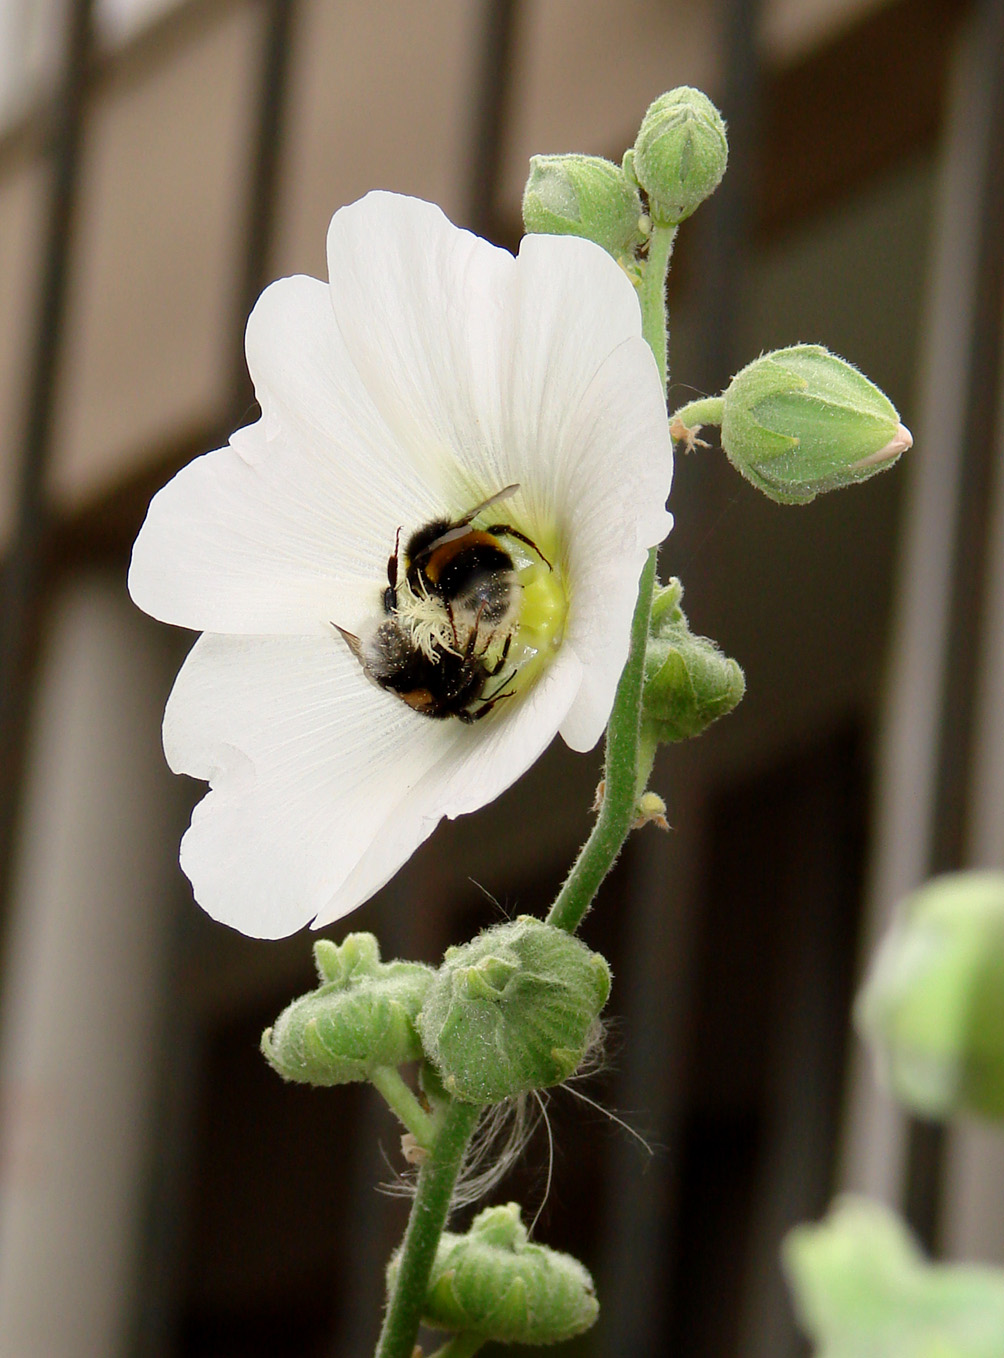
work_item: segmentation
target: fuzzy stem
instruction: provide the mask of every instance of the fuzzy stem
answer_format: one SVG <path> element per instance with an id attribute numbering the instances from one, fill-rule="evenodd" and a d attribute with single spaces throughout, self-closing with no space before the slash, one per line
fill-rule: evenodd
<path id="1" fill-rule="evenodd" d="M 579 854 L 547 917 L 547 923 L 571 932 L 576 930 L 590 907 L 600 885 L 614 864 L 636 816 L 640 717 L 644 664 L 655 575 L 657 548 L 650 550 L 640 581 L 638 599 L 633 620 L 629 656 L 617 688 L 606 737 L 605 781 L 603 801 L 594 829 Z"/>
<path id="2" fill-rule="evenodd" d="M 612 868 L 636 817 L 637 802 L 650 773 L 655 749 L 640 749 L 642 690 L 658 549 L 651 549 L 641 576 L 632 627 L 629 656 L 617 688 L 607 732 L 606 743 L 604 799 L 594 829 L 580 852 L 546 919 L 551 925 L 575 932 L 588 910 L 603 879 Z M 667 352 L 668 336 L 665 284 L 677 228 L 655 226 L 650 237 L 648 255 L 639 289 L 643 331 L 656 359 L 664 391 L 668 380 Z"/>
<path id="3" fill-rule="evenodd" d="M 401 1248 L 400 1262 L 374 1358 L 412 1358 L 436 1250 L 447 1219 L 452 1194 L 466 1149 L 481 1112 L 479 1105 L 452 1101 L 445 1106 L 431 1155 L 420 1171 L 407 1229 Z"/>
<path id="4" fill-rule="evenodd" d="M 656 754 L 660 743 L 651 724 L 643 720 L 640 727 L 636 778 L 636 801 L 640 799 L 647 790 L 653 767 Z"/>
<path id="5" fill-rule="evenodd" d="M 693 430 L 707 425 L 721 426 L 725 401 L 721 396 L 696 399 L 686 404 L 672 414 L 671 423 L 675 425 L 677 421 L 688 429 Z"/>
<path id="6" fill-rule="evenodd" d="M 648 254 L 639 288 L 639 300 L 642 312 L 643 332 L 656 358 L 664 392 L 668 382 L 668 331 L 665 295 L 665 284 L 678 226 L 662 226 L 654 224 L 649 240 Z"/>
<path id="7" fill-rule="evenodd" d="M 425 1149 L 431 1149 L 435 1142 L 437 1121 L 422 1107 L 417 1097 L 395 1067 L 377 1066 L 370 1073 L 370 1081 L 383 1097 L 391 1109 L 405 1127 Z"/>

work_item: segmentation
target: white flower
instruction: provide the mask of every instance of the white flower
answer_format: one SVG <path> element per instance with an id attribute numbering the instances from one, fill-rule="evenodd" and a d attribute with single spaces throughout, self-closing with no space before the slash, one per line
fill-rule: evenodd
<path id="1" fill-rule="evenodd" d="M 211 783 L 182 842 L 181 863 L 203 908 L 252 937 L 282 937 L 309 923 L 326 925 L 364 902 L 396 872 L 441 819 L 472 811 L 498 796 L 540 755 L 558 730 L 572 749 L 588 750 L 602 735 L 628 649 L 630 620 L 646 551 L 667 534 L 671 452 L 663 396 L 632 286 L 613 260 L 593 243 L 569 237 L 527 236 L 517 258 L 453 226 L 433 205 L 387 193 L 374 193 L 335 214 L 328 233 L 329 286 L 304 276 L 280 280 L 264 291 L 248 323 L 245 347 L 263 416 L 221 448 L 194 461 L 154 498 L 133 554 L 128 586 L 135 601 L 155 618 L 203 631 L 179 674 L 164 717 L 164 746 L 171 767 Z M 477 722 L 431 718 L 371 680 L 339 629 L 370 648 L 385 611 L 389 559 L 401 530 L 401 592 L 418 608 L 404 578 L 408 537 L 434 520 L 458 522 L 484 501 L 514 486 L 476 521 L 479 528 L 504 523 L 520 534 L 497 538 L 514 563 L 513 608 L 498 632 L 475 636 L 470 654 L 488 670 L 511 645 L 497 678 L 480 685 L 466 715 L 476 715 L 500 685 L 508 696 Z M 463 650 L 477 620 L 450 643 L 442 617 L 426 648 Z"/>

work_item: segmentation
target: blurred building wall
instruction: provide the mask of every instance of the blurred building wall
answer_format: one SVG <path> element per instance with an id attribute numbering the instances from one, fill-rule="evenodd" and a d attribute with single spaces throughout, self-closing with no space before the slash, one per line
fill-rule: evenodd
<path id="1" fill-rule="evenodd" d="M 619 156 L 650 98 L 678 82 L 727 91 L 734 6 L 602 0 L 374 5 L 358 0 L 191 0 L 179 5 L 98 4 L 93 19 L 71 212 L 62 242 L 63 293 L 44 441 L 36 442 L 43 501 L 26 543 L 22 469 L 57 160 L 58 94 L 70 6 L 47 1 L 48 28 L 28 41 L 8 12 L 0 36 L 0 106 L 10 110 L 0 146 L 0 526 L 10 581 L 24 552 L 33 553 L 25 657 L 11 679 L 27 696 L 9 743 L 4 796 L 13 833 L 7 867 L 0 1197 L 0 1288 L 18 1358 L 47 1354 L 210 1353 L 214 1304 L 253 1354 L 266 1246 L 242 1259 L 211 1252 L 198 1185 L 207 1165 L 222 1181 L 226 1136 L 198 1121 L 213 1104 L 198 1078 L 304 977 L 305 941 L 249 946 L 197 920 L 184 882 L 165 883 L 178 835 L 154 729 L 178 657 L 130 613 L 123 586 L 128 549 L 150 491 L 252 414 L 240 364 L 249 289 L 288 271 L 324 275 L 324 233 L 332 210 L 375 186 L 418 194 L 512 246 L 519 234 L 519 202 L 528 154 L 572 149 Z M 782 989 L 765 997 L 721 994 L 718 1009 L 750 1003 L 763 1023 L 762 1080 L 742 1108 L 748 1218 L 724 1217 L 736 1232 L 735 1332 L 698 1331 L 684 1299 L 686 1192 L 702 1165 L 685 1145 L 707 1101 L 739 1099 L 726 1070 L 697 1073 L 701 988 L 726 984 L 701 950 L 710 919 L 741 927 L 715 896 L 736 880 L 711 861 L 749 850 L 723 838 L 728 807 L 796 806 L 805 788 L 839 820 L 841 778 L 856 739 L 880 771 L 897 719 L 923 772 L 933 757 L 881 686 L 892 619 L 899 618 L 894 667 L 917 641 L 909 600 L 913 550 L 950 576 L 951 532 L 933 550 L 915 505 L 943 446 L 918 342 L 935 177 L 956 172 L 943 82 L 966 5 L 928 0 L 773 0 L 758 13 L 756 120 L 726 106 L 740 150 L 755 158 L 747 202 L 732 206 L 745 234 L 730 321 L 739 353 L 799 339 L 826 339 L 883 383 L 906 416 L 925 410 L 911 469 L 798 514 L 766 504 L 712 463 L 679 466 L 665 569 L 683 574 L 692 621 L 747 664 L 752 692 L 737 716 L 694 747 L 666 754 L 660 766 L 678 836 L 633 850 L 613 891 L 645 926 L 613 937 L 631 1055 L 610 1088 L 620 1107 L 647 1109 L 660 1153 L 644 1181 L 632 1151 L 616 1144 L 601 1169 L 608 1254 L 642 1241 L 638 1353 L 686 1333 L 691 1355 L 796 1351 L 776 1269 L 777 1203 L 803 1214 L 833 1179 L 833 1110 L 799 1179 L 777 1169 L 785 1135 L 813 1110 L 798 1102 L 801 1079 L 846 1001 L 840 983 L 862 898 L 849 877 L 829 906 L 834 939 L 806 934 L 794 966 L 818 956 L 833 999 L 802 1050 L 790 1040 L 803 1003 Z M 393 890 L 429 906 L 400 947 L 433 958 L 470 912 L 469 866 L 495 894 L 542 892 L 582 835 L 595 767 L 556 753 L 483 819 L 442 829 Z M 674 395 L 713 383 L 702 338 L 714 241 L 698 216 L 681 240 L 674 279 Z M 963 1253 L 999 1249 L 985 1209 L 994 1153 L 959 1139 L 948 1160 L 947 1237 Z M 899 1194 L 897 1141 L 873 1130 L 874 1088 L 861 1070 L 848 1141 L 876 1192 Z M 989 752 L 1004 703 L 999 673 L 1000 526 L 985 611 L 981 702 Z M 970 851 L 979 862 L 999 860 L 1004 774 L 984 754 Z M 39 1088 L 37 1145 L 60 1171 L 25 1183 L 17 1169 L 26 1131 L 15 1107 L 26 1061 Z M 333 1207 L 378 1259 L 397 1222 L 359 1194 Z M 163 991 L 186 1008 L 198 1054 L 172 1087 Z M 879 779 L 873 833 L 873 884 L 900 833 L 889 817 L 904 795 Z M 51 1307 L 29 1280 L 56 1268 L 88 1310 Z M 316 1316 L 316 1333 L 362 1334 L 350 1294 Z M 117 1093 L 95 1107 L 85 1093 L 109 1077 L 101 1033 L 123 1031 L 117 1041 Z M 75 992 L 60 984 L 64 938 L 96 968 Z M 806 847 L 806 880 L 846 851 L 835 838 Z M 960 249 L 943 223 L 932 253 L 951 277 Z M 941 664 L 937 637 L 921 662 L 933 710 Z M 772 898 L 795 891 L 762 864 L 747 873 Z M 216 1211 L 221 1222 L 254 1181 L 251 1167 Z M 932 301 L 925 312 L 949 352 L 954 332 Z M 275 1208 L 308 1266 L 308 1232 Z M 616 1258 L 598 1259 L 616 1295 L 628 1296 Z M 492 155 L 499 170 L 488 190 L 478 186 L 478 158 Z M 874 919 L 891 905 L 892 888 L 872 885 Z M 600 1332 L 595 1352 L 617 1353 L 617 1327 Z M 64 1047 L 65 1006 L 86 1017 Z M 173 1129 L 170 1146 L 157 1136 L 154 1107 Z M 391 905 L 376 901 L 373 918 L 393 929 Z M 201 1258 L 202 1280 L 186 1274 L 185 1250 Z M 336 1248 L 316 1224 L 316 1258 Z M 783 911 L 762 932 L 783 943 Z M 266 1114 L 248 1095 L 248 1126 Z M 82 1111 L 64 1112 L 71 1087 Z"/>

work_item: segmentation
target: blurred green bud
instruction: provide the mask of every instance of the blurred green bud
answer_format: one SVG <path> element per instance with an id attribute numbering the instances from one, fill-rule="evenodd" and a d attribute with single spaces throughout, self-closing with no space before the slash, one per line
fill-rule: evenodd
<path id="1" fill-rule="evenodd" d="M 733 710 L 745 694 L 745 681 L 742 669 L 735 661 L 724 655 L 713 640 L 692 634 L 680 604 L 684 590 L 679 580 L 674 578 L 655 590 L 645 662 L 643 697 L 643 723 L 659 742 L 674 742 L 698 735 L 715 720 Z"/>
<path id="2" fill-rule="evenodd" d="M 571 1256 L 530 1242 L 517 1203 L 482 1210 L 464 1236 L 445 1231 L 440 1241 L 431 1273 L 423 1321 L 432 1328 L 469 1334 L 500 1342 L 545 1346 L 567 1340 L 591 1328 L 599 1312 L 592 1279 L 586 1269 Z M 388 1267 L 388 1286 L 392 1289 L 400 1261 L 396 1255 Z"/>
<path id="3" fill-rule="evenodd" d="M 316 1085 L 330 1085 L 367 1080 L 375 1066 L 396 1066 L 423 1056 L 414 1021 L 434 972 L 418 963 L 380 963 L 379 944 L 371 933 L 350 934 L 340 946 L 328 940 L 319 940 L 313 949 L 321 983 L 318 988 L 290 1004 L 262 1037 L 261 1050 L 271 1066 L 286 1079 Z"/>
<path id="4" fill-rule="evenodd" d="M 627 153 L 624 164 L 626 174 L 637 182 L 647 195 L 650 215 L 658 225 L 675 225 L 688 218 L 717 187 L 726 171 L 728 148 L 725 124 L 718 110 L 700 90 L 683 86 L 662 95 L 653 102 L 644 116 L 633 150 Z"/>
<path id="5" fill-rule="evenodd" d="M 427 1055 L 435 1065 L 450 1096 L 477 1103 L 498 1102 L 525 1092 L 561 1083 L 578 1069 L 594 1037 L 594 1026 L 610 992 L 610 970 L 605 960 L 572 935 L 527 915 L 487 931 L 466 945 L 449 949 L 427 992 L 416 1023 Z"/>
<path id="6" fill-rule="evenodd" d="M 927 1262 L 901 1220 L 885 1206 L 859 1198 L 840 1198 L 825 1222 L 797 1227 L 784 1241 L 783 1258 L 800 1323 L 817 1345 L 817 1358 L 999 1358 L 1004 1351 L 1004 1271 L 973 1265 L 935 1265 Z"/>
<path id="7" fill-rule="evenodd" d="M 526 230 L 531 233 L 581 236 L 594 241 L 616 258 L 629 253 L 643 238 L 639 225 L 643 210 L 637 189 L 618 165 L 599 157 L 570 154 L 532 157 L 523 199 L 523 218 Z"/>
<path id="8" fill-rule="evenodd" d="M 722 398 L 721 444 L 733 466 L 764 494 L 780 503 L 806 503 L 822 492 L 863 481 L 888 468 L 912 445 L 912 438 L 889 399 L 856 368 L 817 345 L 798 345 L 763 355 L 738 372 Z M 687 407 L 676 413 L 687 423 Z"/>
<path id="9" fill-rule="evenodd" d="M 856 1005 L 856 1024 L 872 1045 L 883 1081 L 901 1102 L 923 1116 L 943 1119 L 961 1111 L 1004 1120 L 1004 873 L 971 871 L 935 878 L 903 901 L 896 923 L 881 944 Z"/>

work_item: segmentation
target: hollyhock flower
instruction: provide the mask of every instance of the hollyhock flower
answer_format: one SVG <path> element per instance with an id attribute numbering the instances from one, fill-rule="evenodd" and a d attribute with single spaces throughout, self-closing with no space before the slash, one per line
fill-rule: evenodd
<path id="1" fill-rule="evenodd" d="M 589 750 L 603 732 L 628 649 L 630 621 L 645 552 L 667 534 L 671 451 L 663 396 L 631 283 L 604 250 L 581 238 L 525 237 L 517 258 L 455 227 L 431 204 L 380 191 L 336 213 L 328 233 L 329 285 L 304 276 L 282 279 L 264 291 L 248 322 L 246 348 L 262 418 L 184 469 L 155 497 L 134 549 L 128 587 L 139 606 L 159 619 L 203 632 L 178 675 L 164 718 L 164 746 L 171 768 L 211 783 L 182 842 L 181 864 L 208 913 L 252 936 L 275 937 L 330 923 L 364 902 L 396 872 L 441 819 L 472 811 L 495 798 L 539 756 L 557 732 L 575 750 Z"/>

